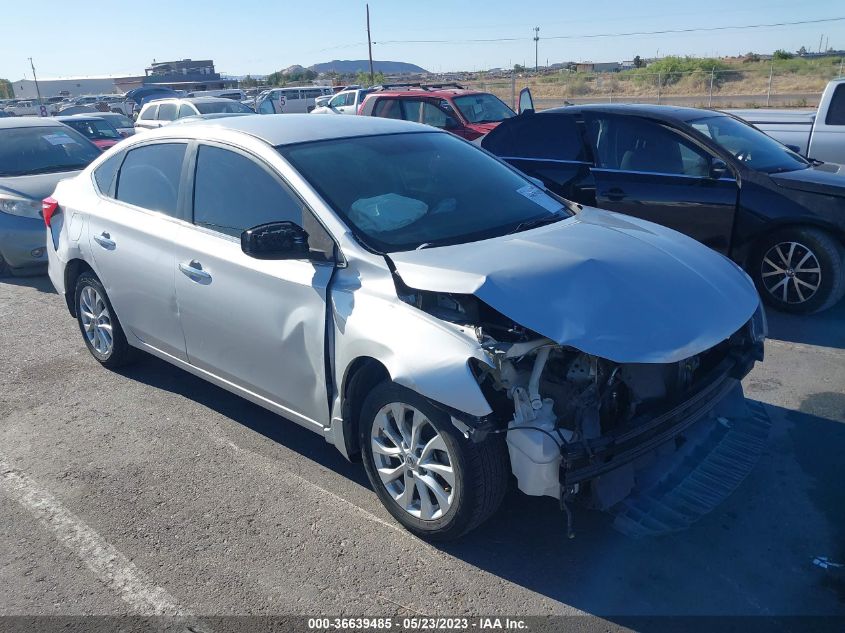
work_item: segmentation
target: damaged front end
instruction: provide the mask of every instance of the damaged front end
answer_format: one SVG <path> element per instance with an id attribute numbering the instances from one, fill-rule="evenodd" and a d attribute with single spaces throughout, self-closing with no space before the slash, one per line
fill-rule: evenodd
<path id="1" fill-rule="evenodd" d="M 685 527 L 715 506 L 738 485 L 756 461 L 766 434 L 767 422 L 748 408 L 740 381 L 762 357 L 767 323 L 761 306 L 744 325 L 716 345 L 683 359 L 662 363 L 615 362 L 560 343 L 516 324 L 474 296 L 411 290 L 399 282 L 400 298 L 441 319 L 474 329 L 488 362 L 471 358 L 470 367 L 494 413 L 484 420 L 462 421 L 481 440 L 488 432 L 505 433 L 512 471 L 525 494 L 558 498 L 569 516 L 569 500 L 616 513 L 616 526 L 632 534 L 661 533 Z"/>

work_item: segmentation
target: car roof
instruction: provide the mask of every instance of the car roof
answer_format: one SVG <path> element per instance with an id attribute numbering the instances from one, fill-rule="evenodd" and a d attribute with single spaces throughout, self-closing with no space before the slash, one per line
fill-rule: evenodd
<path id="1" fill-rule="evenodd" d="M 597 112 L 601 113 L 645 116 L 658 119 L 678 121 L 688 121 L 712 115 L 722 115 L 722 113 L 712 110 L 689 107 L 647 104 L 586 104 L 565 106 L 541 111 L 535 114 L 540 115 L 562 113 Z"/>
<path id="2" fill-rule="evenodd" d="M 145 133 L 144 138 L 156 138 L 179 137 L 189 130 L 201 138 L 203 130 L 213 129 L 218 130 L 224 129 L 243 133 L 260 139 L 273 146 L 277 146 L 332 139 L 405 133 L 446 133 L 426 125 L 399 120 L 376 117 L 341 116 L 331 117 L 319 117 L 306 114 L 285 114 L 263 115 L 254 114 L 244 116 L 219 118 L 182 126 L 166 126 Z"/>
<path id="3" fill-rule="evenodd" d="M 53 118 L 30 116 L 23 116 L 21 117 L 12 117 L 0 119 L 0 128 L 42 127 L 64 127 L 63 123 Z"/>
<path id="4" fill-rule="evenodd" d="M 55 119 L 62 122 L 70 120 L 75 121 L 80 121 L 103 120 L 99 115 L 89 114 L 83 114 L 79 113 L 81 114 L 72 115 L 56 116 Z M 102 114 L 108 114 L 107 112 Z"/>
<path id="5" fill-rule="evenodd" d="M 480 94 L 487 94 L 482 91 L 468 89 L 450 88 L 427 89 L 419 87 L 420 88 L 374 90 L 371 95 L 379 96 L 402 97 L 417 97 L 422 96 L 440 98 Z"/>
<path id="6" fill-rule="evenodd" d="M 201 96 L 199 97 L 167 97 L 150 100 L 146 103 L 144 107 L 161 104 L 167 102 L 171 102 L 204 103 L 216 103 L 218 102 L 229 103 L 233 101 L 227 98 L 215 96 Z"/>

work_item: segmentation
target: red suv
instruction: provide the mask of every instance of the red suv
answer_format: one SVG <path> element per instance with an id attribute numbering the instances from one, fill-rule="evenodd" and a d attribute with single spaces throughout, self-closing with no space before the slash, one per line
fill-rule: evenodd
<path id="1" fill-rule="evenodd" d="M 489 93 L 465 89 L 457 84 L 387 84 L 377 88 L 366 97 L 359 110 L 360 115 L 399 119 L 422 123 L 447 130 L 468 140 L 474 140 L 488 133 L 503 120 L 516 116 L 515 112 L 497 97 Z"/>

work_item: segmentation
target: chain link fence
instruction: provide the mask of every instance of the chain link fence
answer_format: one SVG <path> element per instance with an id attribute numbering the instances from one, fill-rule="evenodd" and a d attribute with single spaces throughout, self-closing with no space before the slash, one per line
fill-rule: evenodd
<path id="1" fill-rule="evenodd" d="M 829 69 L 816 69 L 811 73 L 797 72 L 772 66 L 768 69 L 747 69 L 656 73 L 646 71 L 593 73 L 563 71 L 536 75 L 513 76 L 509 78 L 466 82 L 467 87 L 490 92 L 515 107 L 519 91 L 526 86 L 530 88 L 537 110 L 569 104 L 598 103 L 645 103 L 720 108 L 747 108 L 770 107 L 787 108 L 816 107 L 827 82 L 843 75 L 843 63 L 841 59 L 838 65 L 831 64 Z"/>

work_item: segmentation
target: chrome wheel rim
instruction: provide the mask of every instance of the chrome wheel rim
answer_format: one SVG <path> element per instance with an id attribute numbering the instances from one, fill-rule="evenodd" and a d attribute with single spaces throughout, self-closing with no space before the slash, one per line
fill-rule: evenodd
<path id="1" fill-rule="evenodd" d="M 101 355 L 106 356 L 111 353 L 113 346 L 113 335 L 111 317 L 105 301 L 95 288 L 87 285 L 80 294 L 80 318 L 84 333 L 91 347 Z"/>
<path id="2" fill-rule="evenodd" d="M 456 480 L 453 467 L 454 461 L 442 436 L 424 414 L 413 406 L 403 403 L 391 403 L 381 408 L 372 426 L 371 445 L 374 462 L 380 481 L 393 500 L 402 510 L 415 517 L 424 520 L 438 519 L 447 513 L 453 501 L 456 489 Z"/>
<path id="3" fill-rule="evenodd" d="M 762 260 L 761 275 L 766 290 L 776 299 L 789 304 L 799 304 L 810 300 L 817 292 L 821 283 L 821 268 L 817 257 L 811 249 L 799 242 L 781 242 L 769 249 Z"/>

